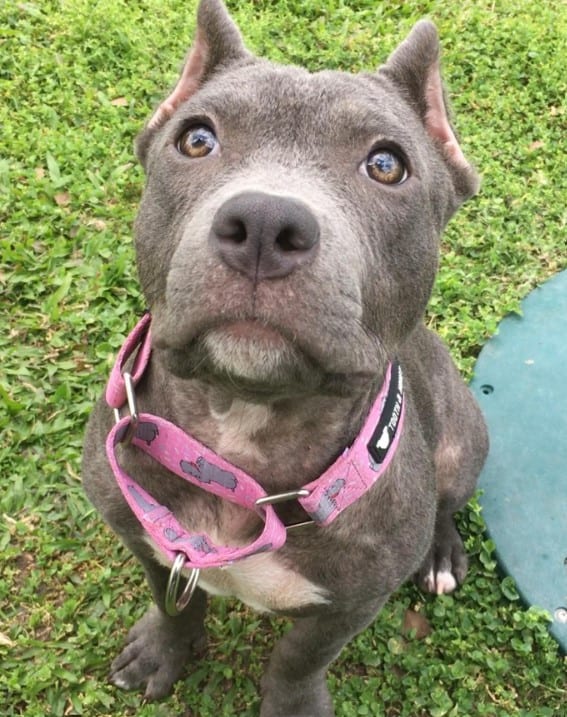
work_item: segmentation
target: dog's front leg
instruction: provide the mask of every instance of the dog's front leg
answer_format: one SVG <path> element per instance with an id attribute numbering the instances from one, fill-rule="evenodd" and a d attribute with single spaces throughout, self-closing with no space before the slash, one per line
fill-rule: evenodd
<path id="1" fill-rule="evenodd" d="M 145 698 L 149 700 L 158 699 L 168 694 L 181 675 L 187 662 L 194 652 L 205 645 L 206 639 L 204 620 L 206 609 L 206 594 L 197 588 L 188 605 L 179 616 L 171 617 L 164 610 L 166 587 L 170 571 L 157 563 L 153 559 L 137 554 L 143 565 L 154 597 L 155 603 L 131 629 L 128 634 L 125 647 L 111 665 L 110 679 L 113 684 L 124 689 L 136 689 L 145 686 Z"/>
<path id="2" fill-rule="evenodd" d="M 262 681 L 263 700 L 260 717 L 333 717 L 334 711 L 331 698 L 326 683 L 326 672 L 329 665 L 339 654 L 346 643 L 365 628 L 374 618 L 385 599 L 351 612 L 327 612 L 313 617 L 297 618 L 293 627 L 276 645 Z"/>

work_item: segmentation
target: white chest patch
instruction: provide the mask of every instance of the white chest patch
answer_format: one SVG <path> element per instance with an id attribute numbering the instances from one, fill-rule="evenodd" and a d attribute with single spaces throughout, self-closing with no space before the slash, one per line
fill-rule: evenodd
<path id="1" fill-rule="evenodd" d="M 198 585 L 208 592 L 215 595 L 235 596 L 251 607 L 261 612 L 270 612 L 298 608 L 313 604 L 323 604 L 329 602 L 326 591 L 308 580 L 304 577 L 281 564 L 273 554 L 261 554 L 244 559 L 229 567 L 203 570 Z"/>
<path id="2" fill-rule="evenodd" d="M 199 587 L 211 594 L 216 595 L 235 597 L 259 612 L 271 612 L 289 610 L 315 604 L 324 604 L 329 602 L 327 591 L 282 564 L 273 553 L 263 553 L 246 558 L 226 567 L 202 569 L 198 583 Z M 149 538 L 148 541 L 154 549 L 154 553 L 159 562 L 169 568 L 170 564 Z"/>
<path id="3" fill-rule="evenodd" d="M 212 411 L 212 416 L 217 423 L 218 437 L 218 443 L 215 451 L 220 455 L 228 455 L 239 454 L 263 463 L 267 461 L 266 456 L 262 454 L 253 440 L 255 433 L 267 426 L 272 414 L 271 409 L 267 406 L 247 403 L 240 400 L 235 400 L 228 411 L 222 413 Z"/>

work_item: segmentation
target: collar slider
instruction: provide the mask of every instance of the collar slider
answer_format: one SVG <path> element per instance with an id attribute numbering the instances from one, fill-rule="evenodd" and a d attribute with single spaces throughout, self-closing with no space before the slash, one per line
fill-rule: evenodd
<path id="1" fill-rule="evenodd" d="M 295 490 L 272 495 L 268 495 L 257 499 L 254 504 L 258 507 L 261 507 L 265 505 L 270 505 L 277 504 L 300 498 L 309 496 L 311 491 L 303 488 Z"/>

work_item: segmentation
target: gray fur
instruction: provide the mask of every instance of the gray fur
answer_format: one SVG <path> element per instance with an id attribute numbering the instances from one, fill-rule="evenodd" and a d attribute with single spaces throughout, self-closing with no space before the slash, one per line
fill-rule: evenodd
<path id="1" fill-rule="evenodd" d="M 135 229 L 139 276 L 153 319 L 154 350 L 149 371 L 137 391 L 140 410 L 168 417 L 214 450 L 225 445 L 224 457 L 257 478 L 269 493 L 287 491 L 314 480 L 353 440 L 379 388 L 388 360 L 398 355 L 405 377 L 406 422 L 398 451 L 384 479 L 326 528 L 301 528 L 290 532 L 285 546 L 273 558 L 277 565 L 320 589 L 312 604 L 279 609 L 295 617 L 294 628 L 276 644 L 262 684 L 261 717 L 328 717 L 335 714 L 325 682 L 326 669 L 348 641 L 370 623 L 390 594 L 412 576 L 434 591 L 436 570 L 451 571 L 459 583 L 466 573 L 466 557 L 452 517 L 470 498 L 487 450 L 486 430 L 478 409 L 441 342 L 423 326 L 423 315 L 437 271 L 439 236 L 458 205 L 477 190 L 478 177 L 462 155 L 446 116 L 438 71 L 439 49 L 435 27 L 421 21 L 384 67 L 372 74 L 320 73 L 276 65 L 250 55 L 220 0 L 201 0 L 196 39 L 179 84 L 138 139 L 137 150 L 148 177 Z M 156 604 L 130 632 L 127 646 L 112 666 L 112 682 L 124 688 L 144 687 L 148 699 L 166 695 L 204 639 L 205 593 L 199 589 L 181 617 L 169 618 L 162 609 L 169 569 L 160 564 L 115 484 L 104 451 L 105 436 L 112 424 L 112 412 L 100 401 L 92 416 L 85 441 L 84 480 L 87 493 L 108 523 L 143 564 Z M 168 474 L 136 448 L 124 447 L 119 459 L 155 500 L 171 508 L 180 522 L 196 531 L 221 535 L 230 543 L 243 543 L 258 534 L 258 518 Z M 359 169 L 378 142 L 401 149 L 409 168 L 409 179 L 396 187 L 376 183 Z M 197 160 L 183 155 L 176 148 L 180 133 L 192 122 L 209 124 L 218 139 L 218 152 Z M 227 204 L 236 204 L 255 249 L 242 256 L 238 222 L 224 222 Z M 241 437 L 230 415 L 244 405 Z M 287 227 L 286 208 L 299 206 Z"/>

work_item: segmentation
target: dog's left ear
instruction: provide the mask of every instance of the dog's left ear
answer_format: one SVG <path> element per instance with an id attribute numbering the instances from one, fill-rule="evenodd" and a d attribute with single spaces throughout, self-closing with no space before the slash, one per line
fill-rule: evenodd
<path id="1" fill-rule="evenodd" d="M 180 105 L 188 99 L 216 72 L 233 64 L 254 57 L 246 49 L 239 31 L 221 0 L 201 0 L 197 13 L 197 26 L 194 41 L 186 60 L 177 84 L 167 98 L 160 104 L 135 144 L 137 153 L 143 164 L 149 142 L 154 132 L 166 123 Z"/>
<path id="2" fill-rule="evenodd" d="M 480 181 L 477 174 L 464 155 L 449 120 L 440 70 L 440 48 L 438 34 L 435 26 L 430 21 L 422 20 L 416 24 L 407 38 L 392 54 L 385 65 L 378 72 L 391 80 L 398 90 L 403 89 L 407 98 L 418 114 L 427 132 L 441 152 L 451 171 L 457 194 L 463 199 L 474 195 L 478 190 Z"/>

